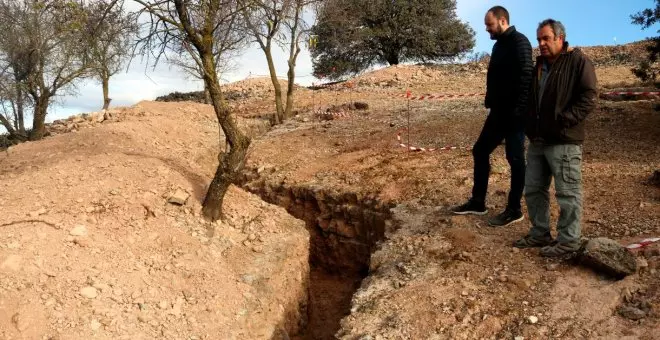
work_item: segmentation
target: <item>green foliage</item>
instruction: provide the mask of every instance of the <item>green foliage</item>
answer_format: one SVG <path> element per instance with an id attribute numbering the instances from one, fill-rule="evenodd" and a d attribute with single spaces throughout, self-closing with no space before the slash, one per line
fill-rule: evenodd
<path id="1" fill-rule="evenodd" d="M 648 60 L 643 61 L 636 67 L 632 69 L 633 74 L 641 80 L 645 82 L 651 81 L 655 81 L 660 73 L 660 69 L 657 63 L 660 52 L 660 37 L 656 36 L 648 39 L 650 43 L 647 48 L 648 54 Z M 642 29 L 647 29 L 654 25 L 660 21 L 660 0 L 655 0 L 655 9 L 648 8 L 631 16 L 633 24 L 642 26 Z M 660 33 L 659 29 L 656 33 Z"/>
<path id="2" fill-rule="evenodd" d="M 317 15 L 317 24 L 312 27 L 312 34 L 318 37 L 312 52 L 315 75 L 336 79 L 349 74 L 355 74 L 377 64 L 397 64 L 401 62 L 424 62 L 450 60 L 470 51 L 474 45 L 474 31 L 456 16 L 456 0 L 328 0 L 321 7 Z"/>

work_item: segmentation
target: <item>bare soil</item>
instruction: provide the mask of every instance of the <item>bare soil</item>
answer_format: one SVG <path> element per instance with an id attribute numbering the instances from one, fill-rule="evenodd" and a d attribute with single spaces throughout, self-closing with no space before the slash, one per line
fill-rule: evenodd
<path id="1" fill-rule="evenodd" d="M 15 146 L 0 155 L 0 305 L 0 339 L 268 339 L 287 330 L 297 331 L 308 298 L 309 264 L 309 235 L 302 222 L 293 218 L 283 210 L 235 187 L 229 191 L 225 207 L 227 220 L 211 226 L 198 216 L 205 189 L 217 163 L 218 133 L 211 107 L 195 104 L 165 104 L 145 102 L 117 113 L 118 118 L 100 126 Z M 178 188 L 191 195 L 184 206 L 170 205 L 167 200 Z M 180 119 L 183 113 L 190 119 Z"/>
<path id="2" fill-rule="evenodd" d="M 656 339 L 660 325 L 660 245 L 654 244 L 636 252 L 640 271 L 618 281 L 571 262 L 541 259 L 537 250 L 517 250 L 510 243 L 527 233 L 528 220 L 505 228 L 489 228 L 484 217 L 450 215 L 449 208 L 468 199 L 472 184 L 472 156 L 467 149 L 477 138 L 487 113 L 482 104 L 485 79 L 484 65 L 469 65 L 388 67 L 321 90 L 298 89 L 297 117 L 268 131 L 266 118 L 275 110 L 267 93 L 252 78 L 249 85 L 231 85 L 249 95 L 231 102 L 244 127 L 254 138 L 240 187 L 232 187 L 226 201 L 227 220 L 212 226 L 199 217 L 200 203 L 217 164 L 218 130 L 211 108 L 203 104 L 142 102 L 131 108 L 116 109 L 103 122 L 77 123 L 42 141 L 20 144 L 0 154 L 0 339 L 334 339 L 542 339 L 549 338 Z M 653 180 L 660 167 L 660 116 L 652 101 L 600 101 L 597 111 L 589 117 L 584 148 L 584 237 L 609 237 L 625 245 L 649 237 L 660 237 L 660 189 Z M 488 206 L 492 216 L 504 208 L 510 175 L 502 147 L 493 154 Z M 597 70 L 601 89 L 639 86 L 629 71 L 631 65 L 602 63 Z M 476 96 L 450 100 L 407 101 L 399 96 L 406 94 L 460 94 Z M 327 114 L 327 108 L 357 101 L 368 103 L 368 110 L 345 110 L 343 115 Z M 419 147 L 458 146 L 449 151 L 411 152 L 399 146 L 398 133 L 403 141 Z M 166 202 L 178 188 L 191 195 L 182 207 Z M 555 222 L 559 211 L 553 199 L 552 217 Z"/>
<path id="3" fill-rule="evenodd" d="M 640 272 L 619 282 L 571 262 L 542 259 L 535 250 L 520 251 L 509 246 L 514 240 L 524 235 L 529 227 L 529 221 L 500 229 L 487 228 L 487 217 L 451 216 L 449 208 L 468 199 L 472 184 L 472 156 L 465 148 L 474 143 L 487 114 L 480 97 L 445 101 L 407 101 L 399 97 L 409 91 L 415 94 L 477 94 L 483 91 L 484 69 L 449 69 L 413 66 L 385 68 L 355 80 L 351 87 L 342 84 L 310 94 L 313 108 L 256 140 L 248 165 L 254 170 L 248 177 L 250 184 L 261 181 L 273 191 L 289 188 L 308 187 L 356 194 L 360 201 L 377 201 L 385 205 L 394 205 L 391 225 L 371 258 L 369 275 L 354 296 L 350 315 L 343 319 L 337 337 L 344 339 L 397 339 L 512 338 L 518 336 L 529 338 L 654 338 L 660 323 L 658 317 L 658 287 L 660 280 L 657 247 L 639 253 Z M 625 245 L 641 239 L 660 235 L 660 191 L 650 180 L 660 166 L 660 115 L 654 109 L 653 100 L 629 102 L 600 101 L 597 111 L 589 117 L 583 174 L 585 186 L 583 232 L 585 237 L 609 236 Z M 488 206 L 492 216 L 504 208 L 510 176 L 502 147 L 493 154 Z M 626 65 L 597 69 L 601 86 L 633 86 L 636 82 Z M 367 102 L 370 108 L 367 112 L 349 112 L 351 117 L 335 116 L 321 120 L 315 112 L 357 100 Z M 629 303 L 633 296 L 639 297 L 648 308 L 643 318 L 631 321 L 616 311 Z M 396 136 L 400 132 L 403 142 L 419 147 L 459 146 L 452 151 L 412 152 L 398 146 Z M 553 221 L 557 219 L 558 209 L 553 199 Z M 252 189 L 248 183 L 247 188 L 266 197 L 263 189 Z"/>

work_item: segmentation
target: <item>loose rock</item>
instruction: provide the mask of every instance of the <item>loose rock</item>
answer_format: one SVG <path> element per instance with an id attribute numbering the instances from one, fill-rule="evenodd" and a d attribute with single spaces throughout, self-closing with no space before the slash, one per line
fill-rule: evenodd
<path id="1" fill-rule="evenodd" d="M 90 322 L 90 328 L 95 331 L 101 328 L 102 324 L 97 320 L 95 319 Z"/>
<path id="2" fill-rule="evenodd" d="M 19 313 L 15 313 L 11 318 L 12 322 L 18 331 L 21 332 L 25 331 L 29 326 L 29 324 L 24 316 Z"/>
<path id="3" fill-rule="evenodd" d="M 177 189 L 175 193 L 169 197 L 168 202 L 169 203 L 177 205 L 184 205 L 188 199 L 190 195 L 186 192 L 180 189 Z"/>
<path id="4" fill-rule="evenodd" d="M 89 286 L 82 288 L 80 291 L 81 296 L 91 299 L 93 299 L 97 297 L 98 296 L 98 292 L 96 288 Z"/>
<path id="5" fill-rule="evenodd" d="M 646 317 L 647 313 L 644 311 L 638 308 L 630 306 L 623 306 L 618 309 L 618 312 L 621 316 L 631 320 L 639 320 L 645 317 Z"/>
<path id="6" fill-rule="evenodd" d="M 69 233 L 72 236 L 83 236 L 87 235 L 87 230 L 86 226 L 82 225 L 78 225 L 71 229 Z"/>
<path id="7" fill-rule="evenodd" d="M 580 262 L 585 265 L 592 268 L 597 271 L 619 278 L 635 273 L 637 269 L 637 262 L 635 257 L 632 253 L 615 241 L 607 238 L 596 238 L 588 241 L 580 255 Z"/>
<path id="8" fill-rule="evenodd" d="M 9 255 L 5 260 L 0 263 L 0 270 L 18 271 L 22 268 L 20 264 L 22 259 L 19 255 Z"/>

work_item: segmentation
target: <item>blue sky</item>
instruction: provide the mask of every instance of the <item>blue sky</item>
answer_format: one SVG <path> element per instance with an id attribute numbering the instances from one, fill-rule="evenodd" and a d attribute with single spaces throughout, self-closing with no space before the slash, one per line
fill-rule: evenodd
<path id="1" fill-rule="evenodd" d="M 490 52 L 493 44 L 483 26 L 484 12 L 494 5 L 502 5 L 509 11 L 512 24 L 529 38 L 532 45 L 536 46 L 535 34 L 538 23 L 544 19 L 549 18 L 559 20 L 565 25 L 567 33 L 567 40 L 573 45 L 587 46 L 596 45 L 610 45 L 616 42 L 622 44 L 643 39 L 656 34 L 657 27 L 652 27 L 642 32 L 640 26 L 631 24 L 630 15 L 635 13 L 645 8 L 651 8 L 655 6 L 655 0 L 603 0 L 599 1 L 591 0 L 560 0 L 540 1 L 506 0 L 497 2 L 476 0 L 458 0 L 457 13 L 461 19 L 468 22 L 477 33 L 476 37 L 477 43 L 475 51 L 483 51 Z"/>
<path id="2" fill-rule="evenodd" d="M 643 39 L 656 34 L 657 26 L 644 31 L 638 26 L 631 24 L 630 15 L 643 9 L 653 7 L 655 0 L 585 0 L 552 0 L 548 1 L 512 0 L 498 2 L 478 0 L 457 0 L 457 14 L 464 21 L 469 23 L 476 33 L 476 45 L 474 52 L 490 52 L 493 44 L 484 28 L 483 21 L 486 10 L 495 5 L 501 5 L 507 8 L 511 15 L 511 22 L 520 31 L 527 35 L 532 45 L 536 46 L 535 33 L 538 22 L 549 17 L 562 21 L 567 28 L 567 40 L 573 45 L 587 46 L 594 45 L 611 45 L 617 43 L 622 44 Z M 110 95 L 113 99 L 112 106 L 130 106 L 141 100 L 153 100 L 157 96 L 176 91 L 190 91 L 199 90 L 203 87 L 199 81 L 188 79 L 180 72 L 164 63 L 160 64 L 155 71 L 136 60 L 128 72 L 117 74 L 110 82 Z M 77 94 L 61 97 L 49 112 L 48 121 L 83 112 L 92 112 L 99 109 L 102 103 L 101 88 L 95 81 L 86 81 L 78 87 Z M 264 54 L 259 49 L 253 48 L 245 52 L 239 63 L 239 68 L 228 74 L 223 75 L 224 81 L 235 81 L 244 79 L 249 75 L 268 75 Z M 299 55 L 297 71 L 297 82 L 303 84 L 311 84 L 315 79 L 310 76 L 312 69 L 310 57 L 306 50 Z M 279 75 L 284 76 L 286 72 L 286 59 L 283 52 L 275 51 L 276 67 Z"/>

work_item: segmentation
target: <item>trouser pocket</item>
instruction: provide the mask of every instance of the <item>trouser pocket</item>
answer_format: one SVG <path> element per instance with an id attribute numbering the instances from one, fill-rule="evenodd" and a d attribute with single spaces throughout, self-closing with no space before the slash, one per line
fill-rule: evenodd
<path id="1" fill-rule="evenodd" d="M 563 181 L 568 184 L 577 184 L 581 183 L 581 168 L 582 156 L 581 147 L 578 145 L 567 145 L 566 151 L 562 157 L 562 162 L 561 166 L 562 176 Z"/>

